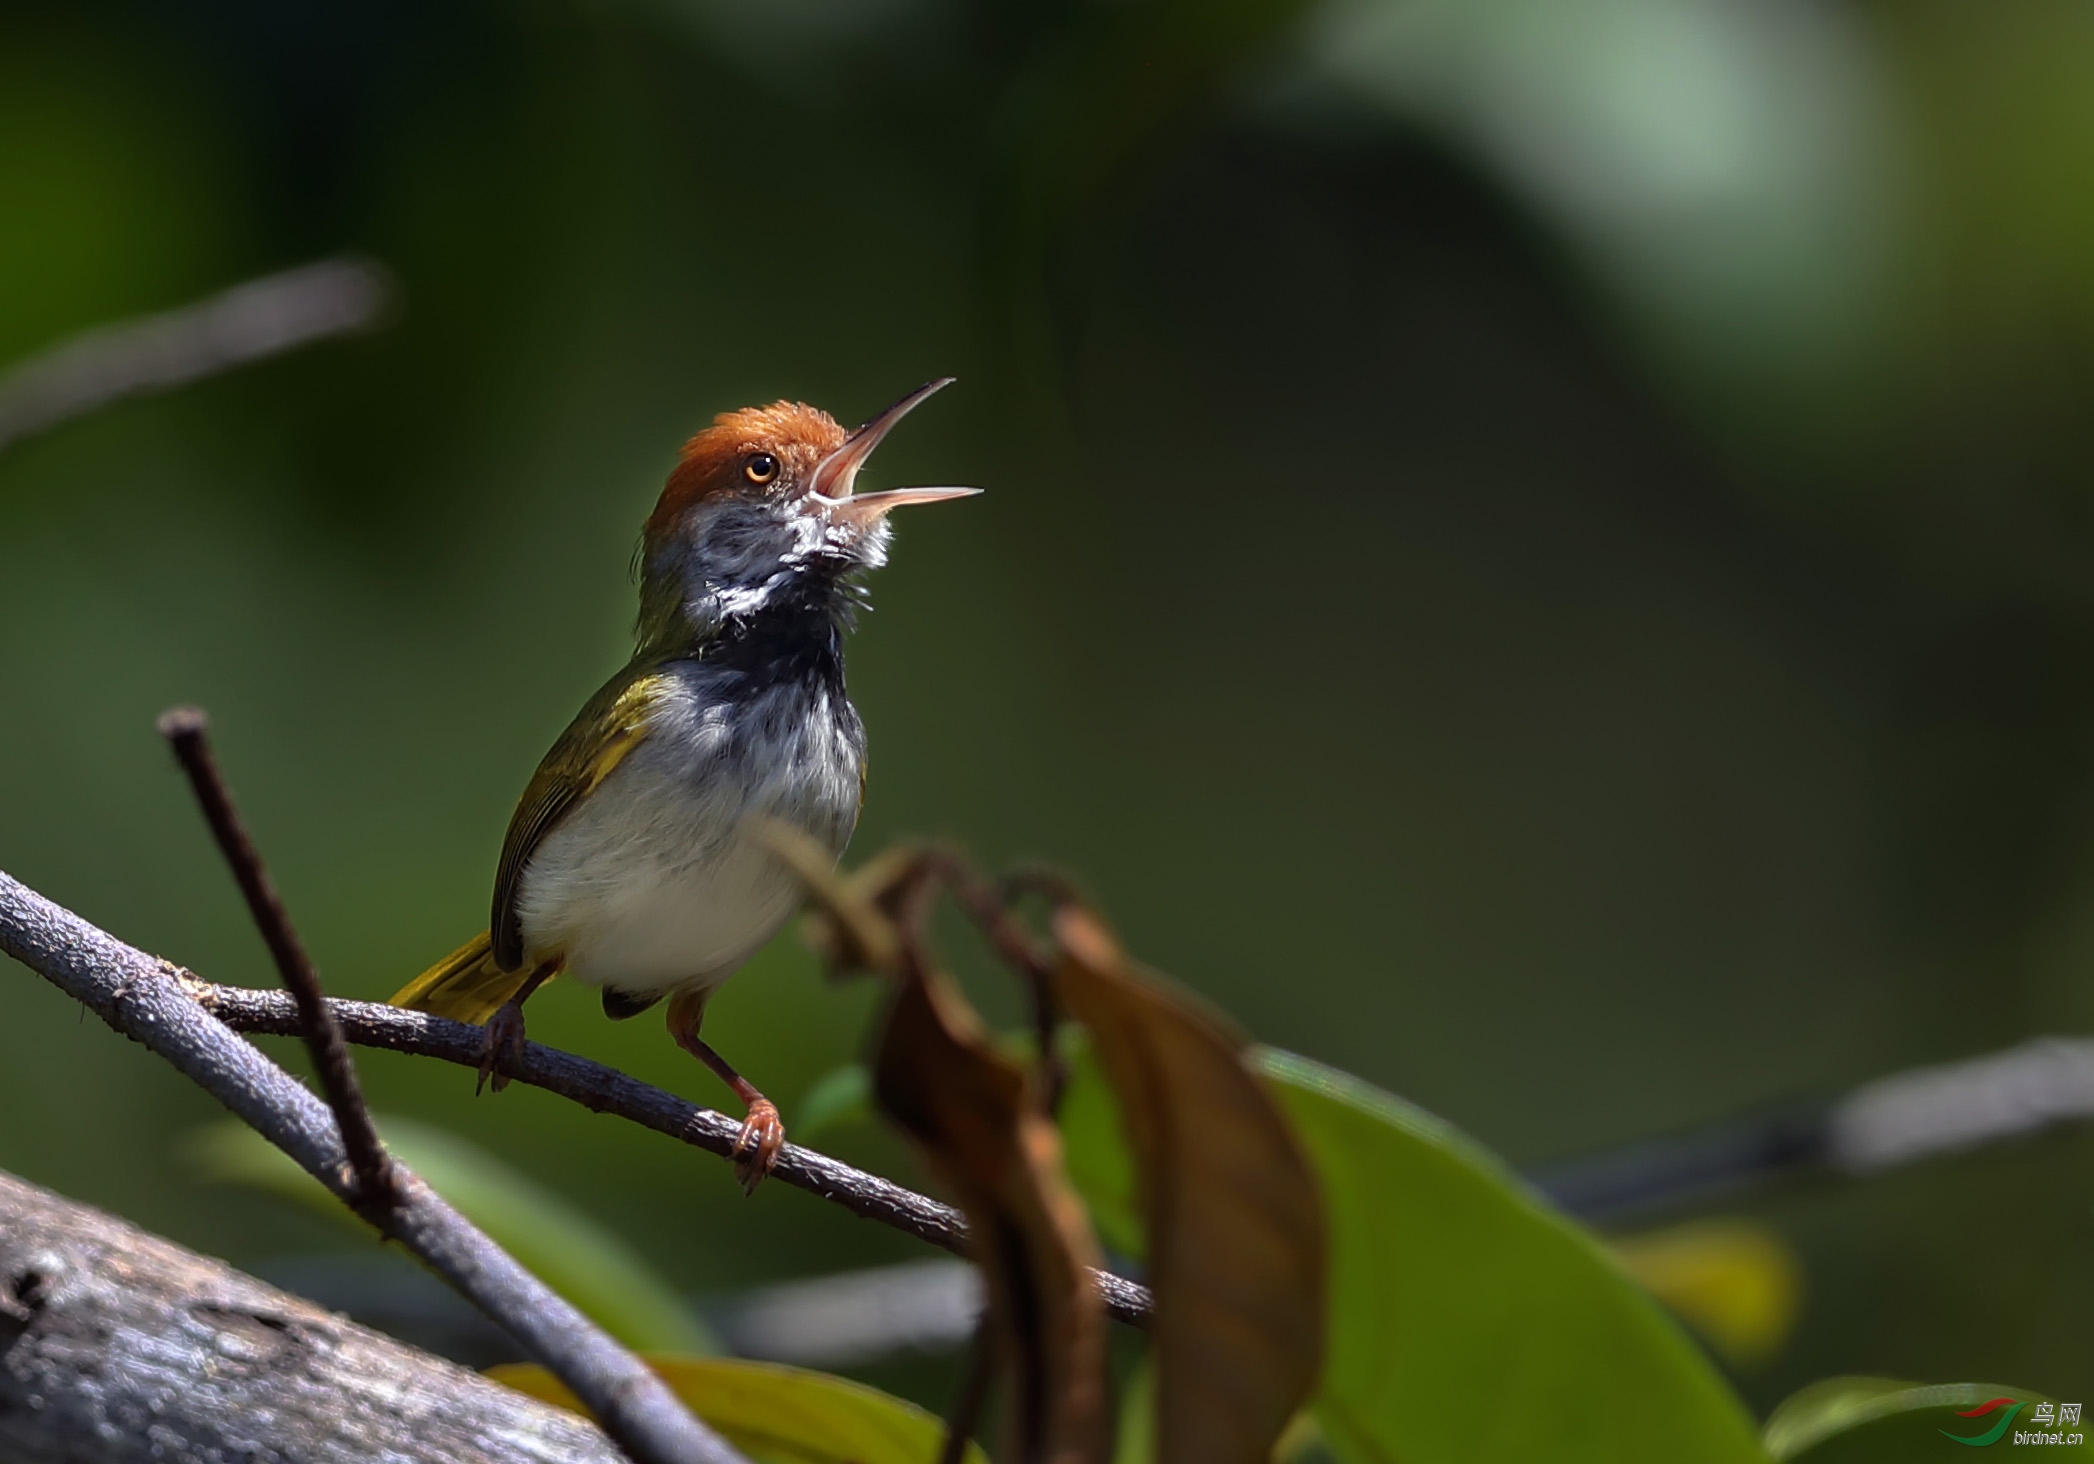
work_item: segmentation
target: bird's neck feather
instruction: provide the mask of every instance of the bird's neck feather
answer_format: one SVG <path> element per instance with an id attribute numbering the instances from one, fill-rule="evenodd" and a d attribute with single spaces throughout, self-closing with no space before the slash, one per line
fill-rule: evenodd
<path id="1" fill-rule="evenodd" d="M 643 544 L 640 611 L 636 628 L 641 656 L 714 656 L 740 646 L 752 654 L 840 656 L 842 639 L 865 597 L 855 578 L 879 562 L 885 540 L 846 551 L 822 535 L 805 532 L 786 537 L 783 525 L 723 525 Z"/>

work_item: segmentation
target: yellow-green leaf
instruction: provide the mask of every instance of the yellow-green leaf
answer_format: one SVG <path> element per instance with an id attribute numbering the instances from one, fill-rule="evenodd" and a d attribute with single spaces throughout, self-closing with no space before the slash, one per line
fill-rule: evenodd
<path id="1" fill-rule="evenodd" d="M 653 1355 L 644 1359 L 694 1413 L 758 1464 L 934 1464 L 945 1436 L 942 1421 L 912 1404 L 851 1380 L 778 1364 L 738 1360 Z M 584 1412 L 572 1394 L 540 1366 L 517 1363 L 488 1370 L 490 1378 L 558 1406 Z M 969 1444 L 965 1464 L 989 1464 L 980 1447 Z"/>
<path id="2" fill-rule="evenodd" d="M 2057 1400 L 2028 1390 L 1983 1383 L 1924 1385 L 1872 1377 L 1839 1377 L 1814 1384 L 1787 1399 L 1768 1420 L 1764 1437 L 1771 1456 L 1787 1464 L 1900 1464 L 1961 1454 L 1962 1449 L 2017 1444 L 2016 1434 L 2042 1433 L 2043 1458 L 2085 1458 L 2094 1452 L 2083 1423 L 2059 1424 Z"/>
<path id="3" fill-rule="evenodd" d="M 1656 1231 L 1615 1238 L 1612 1246 L 1629 1273 L 1736 1367 L 1753 1367 L 1769 1360 L 1788 1338 L 1802 1304 L 1801 1264 L 1779 1234 L 1764 1224 L 1738 1218 L 1710 1217 Z"/>

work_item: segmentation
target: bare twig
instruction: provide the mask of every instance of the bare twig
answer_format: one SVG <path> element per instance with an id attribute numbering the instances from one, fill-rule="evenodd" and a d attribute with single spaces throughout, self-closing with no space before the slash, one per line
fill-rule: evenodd
<path id="1" fill-rule="evenodd" d="M 397 1202 L 392 1162 L 373 1125 L 352 1060 L 314 968 L 238 814 L 209 745 L 206 716 L 199 708 L 170 709 L 157 724 L 189 779 L 212 832 L 231 869 L 282 980 L 297 1005 L 302 1031 L 327 1101 L 334 1112 L 351 1169 L 356 1208 L 389 1206 Z"/>
<path id="2" fill-rule="evenodd" d="M 0 949 L 52 982 L 119 1031 L 166 1059 L 347 1201 L 346 1155 L 329 1110 L 303 1087 L 206 1011 L 184 987 L 179 969 L 132 948 L 0 873 Z M 689 1413 L 645 1365 L 522 1267 L 404 1166 L 394 1165 L 398 1203 L 381 1214 L 386 1232 L 447 1280 L 573 1390 L 622 1449 L 640 1464 L 745 1464 L 740 1455 Z M 295 1006 L 285 998 L 286 1018 L 296 1024 Z"/>
<path id="3" fill-rule="evenodd" d="M 937 895 L 948 892 L 963 914 L 979 928 L 994 952 L 1027 986 L 1038 1061 L 1040 1106 L 1051 1117 L 1057 1113 L 1067 1074 L 1055 1041 L 1059 1018 L 1053 989 L 1054 955 L 1025 926 L 1010 907 L 1016 897 L 1033 890 L 1033 879 L 1047 879 L 1057 893 L 1071 887 L 1058 876 L 1025 874 L 1003 884 L 986 879 L 962 853 L 934 845 L 901 851 L 884 865 L 877 861 L 841 885 L 827 876 L 818 859 L 810 862 L 804 854 L 790 860 L 820 904 L 825 919 L 832 924 L 850 913 L 858 924 L 886 922 L 890 929 L 845 940 L 835 931 L 818 940 L 836 968 L 850 970 L 854 964 L 894 975 L 929 962 L 929 923 Z M 847 886 L 870 899 L 863 910 L 854 898 L 839 899 Z M 779 852 L 790 853 L 792 840 Z"/>
<path id="4" fill-rule="evenodd" d="M 193 305 L 84 332 L 24 362 L 0 378 L 0 453 L 23 439 L 127 397 L 168 390 L 326 338 L 364 331 L 383 319 L 393 293 L 386 275 L 375 265 L 352 257 L 326 260 L 246 282 Z"/>
<path id="5" fill-rule="evenodd" d="M 527 1040 L 508 1069 L 514 1081 L 558 1094 L 596 1112 L 612 1114 L 724 1158 L 731 1158 L 740 1122 L 589 1059 Z M 965 1226 L 953 1208 L 810 1150 L 787 1143 L 772 1177 L 958 1254 L 966 1248 Z M 329 1001 L 349 1042 L 359 1045 L 433 1058 L 476 1069 L 483 1051 L 483 1029 L 441 1017 L 375 1003 L 336 999 Z M 228 1026 L 250 1034 L 297 1035 L 299 1016 L 284 993 L 205 983 L 192 977 L 184 984 L 191 995 Z"/>
<path id="6" fill-rule="evenodd" d="M 508 1070 L 514 1081 L 560 1095 L 596 1112 L 612 1114 L 726 1159 L 732 1159 L 739 1123 L 602 1064 L 528 1040 Z M 969 1235 L 964 1221 L 954 1208 L 813 1150 L 788 1142 L 771 1178 L 959 1255 L 969 1254 Z M 482 1029 L 444 1018 L 374 1003 L 331 998 L 329 1003 L 350 1043 L 447 1061 L 465 1068 L 477 1068 L 483 1052 Z M 295 1006 L 285 993 L 211 984 L 183 973 L 187 992 L 228 1026 L 249 1033 L 294 1036 L 301 1030 Z M 1094 1275 L 1110 1315 L 1133 1326 L 1146 1326 L 1152 1306 L 1148 1288 L 1102 1270 Z"/>
<path id="7" fill-rule="evenodd" d="M 1055 1041 L 1060 1015 L 1054 993 L 1052 957 L 1026 929 L 1011 908 L 1014 896 L 1022 892 L 1020 888 L 987 880 L 963 857 L 947 854 L 943 870 L 955 903 L 980 927 L 1000 957 L 1027 986 L 1039 1069 L 1041 1106 L 1051 1118 L 1057 1115 L 1069 1075 Z"/>

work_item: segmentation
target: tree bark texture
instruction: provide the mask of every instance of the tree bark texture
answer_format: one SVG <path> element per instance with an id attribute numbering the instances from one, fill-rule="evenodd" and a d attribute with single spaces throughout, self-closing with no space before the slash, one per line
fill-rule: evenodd
<path id="1" fill-rule="evenodd" d="M 497 1461 L 617 1464 L 621 1457 L 594 1426 L 119 1221 L 0 1172 L 0 1464 L 476 1464 Z"/>

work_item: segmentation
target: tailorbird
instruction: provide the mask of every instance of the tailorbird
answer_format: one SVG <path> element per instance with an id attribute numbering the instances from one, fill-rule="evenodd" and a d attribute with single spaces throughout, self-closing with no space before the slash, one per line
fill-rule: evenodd
<path id="1" fill-rule="evenodd" d="M 759 825 L 778 819 L 841 857 L 861 809 L 866 773 L 865 728 L 846 694 L 842 641 L 863 601 L 861 575 L 885 563 L 893 508 L 969 496 L 976 488 L 930 486 L 855 493 L 855 476 L 890 428 L 951 378 L 929 382 L 849 433 L 825 412 L 789 401 L 723 414 L 686 444 L 642 532 L 636 652 L 585 705 L 539 764 L 510 822 L 495 877 L 490 928 L 396 993 L 391 1003 L 487 1026 L 481 1077 L 503 1087 L 502 1065 L 522 1048 L 524 1000 L 556 973 L 600 987 L 605 1014 L 622 1021 L 668 997 L 667 1026 L 678 1043 L 718 1073 L 747 1108 L 734 1156 L 745 1189 L 769 1172 L 785 1140 L 777 1109 L 699 1036 L 708 995 L 777 931 L 798 907 L 801 885 L 763 839 Z"/>

